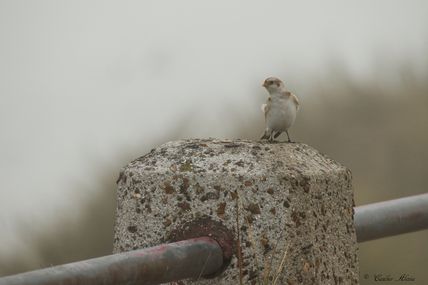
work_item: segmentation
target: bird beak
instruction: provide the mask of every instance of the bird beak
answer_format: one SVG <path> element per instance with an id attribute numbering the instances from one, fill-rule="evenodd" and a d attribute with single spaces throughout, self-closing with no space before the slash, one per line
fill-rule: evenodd
<path id="1" fill-rule="evenodd" d="M 263 82 L 262 87 L 266 87 L 266 82 Z"/>

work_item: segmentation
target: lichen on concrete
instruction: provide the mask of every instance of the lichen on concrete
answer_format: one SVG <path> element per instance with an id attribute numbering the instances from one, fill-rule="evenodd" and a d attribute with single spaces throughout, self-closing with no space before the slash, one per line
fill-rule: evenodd
<path id="1" fill-rule="evenodd" d="M 203 218 L 208 218 L 221 223 L 232 232 L 235 238 L 234 253 L 230 264 L 224 272 L 214 278 L 195 281 L 187 280 L 182 284 L 239 284 L 239 274 L 236 239 L 239 231 L 242 256 L 242 276 L 244 284 L 273 284 L 276 279 L 277 284 L 358 284 L 358 263 L 356 255 L 356 240 L 353 222 L 353 197 L 350 171 L 307 145 L 300 143 L 273 143 L 238 140 L 194 139 L 169 142 L 154 149 L 149 153 L 133 161 L 123 169 L 118 184 L 117 200 L 118 204 L 115 230 L 114 251 L 119 252 L 157 245 L 171 240 L 171 234 L 185 224 Z"/>

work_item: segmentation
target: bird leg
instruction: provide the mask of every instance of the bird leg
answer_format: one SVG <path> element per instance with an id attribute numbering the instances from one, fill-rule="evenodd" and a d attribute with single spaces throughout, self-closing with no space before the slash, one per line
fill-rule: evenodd
<path id="1" fill-rule="evenodd" d="M 289 135 L 288 130 L 284 131 L 286 132 L 288 138 L 288 142 L 291 143 L 292 142 Z"/>
<path id="2" fill-rule="evenodd" d="M 278 131 L 274 136 L 274 138 L 277 138 L 282 132 L 283 131 Z"/>
<path id="3" fill-rule="evenodd" d="M 261 140 L 265 139 L 270 140 L 270 135 L 268 134 L 268 130 L 265 130 L 261 138 L 259 139 Z"/>

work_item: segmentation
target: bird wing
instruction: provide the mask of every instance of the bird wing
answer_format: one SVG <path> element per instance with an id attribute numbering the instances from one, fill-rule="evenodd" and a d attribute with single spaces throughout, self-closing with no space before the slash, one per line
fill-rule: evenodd
<path id="1" fill-rule="evenodd" d="M 299 110 L 300 106 L 299 101 L 296 95 L 288 91 L 286 91 L 285 94 L 286 96 L 291 98 L 293 101 L 296 107 L 296 110 Z"/>
<path id="2" fill-rule="evenodd" d="M 265 116 L 266 118 L 266 116 L 269 111 L 271 107 L 271 98 L 269 97 L 266 103 L 261 105 L 261 109 Z"/>
<path id="3" fill-rule="evenodd" d="M 291 92 L 291 97 L 294 102 L 296 106 L 296 110 L 299 110 L 300 106 L 299 101 L 297 97 L 297 96 L 292 93 Z"/>

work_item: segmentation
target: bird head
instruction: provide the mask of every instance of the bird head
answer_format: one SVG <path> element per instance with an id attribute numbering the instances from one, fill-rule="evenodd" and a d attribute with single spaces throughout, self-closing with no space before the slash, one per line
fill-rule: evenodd
<path id="1" fill-rule="evenodd" d="M 285 89 L 285 86 L 283 82 L 279 79 L 275 77 L 270 77 L 266 79 L 262 85 L 262 86 L 266 88 L 269 93 L 274 93 L 279 92 Z"/>

